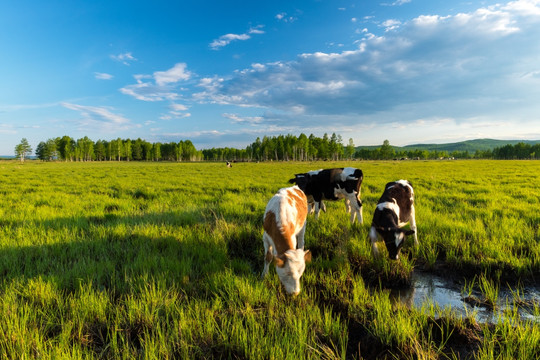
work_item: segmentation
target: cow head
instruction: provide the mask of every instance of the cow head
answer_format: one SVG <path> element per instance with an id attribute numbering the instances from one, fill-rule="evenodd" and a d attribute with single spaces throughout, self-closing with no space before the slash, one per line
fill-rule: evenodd
<path id="1" fill-rule="evenodd" d="M 304 191 L 306 190 L 308 184 L 310 179 L 310 175 L 306 173 L 307 174 L 295 174 L 295 178 L 289 180 L 289 183 L 294 184 L 296 183 L 301 190 Z"/>
<path id="2" fill-rule="evenodd" d="M 406 230 L 398 228 L 376 228 L 383 238 L 387 248 L 390 259 L 395 260 L 399 260 L 399 253 L 401 248 L 406 240 L 406 236 L 414 234 L 414 230 Z"/>
<path id="3" fill-rule="evenodd" d="M 293 249 L 287 251 L 282 255 L 274 258 L 276 266 L 276 271 L 282 284 L 284 285 L 285 289 L 288 294 L 297 295 L 300 293 L 300 279 L 305 269 L 305 263 L 311 261 L 311 253 L 307 250 L 300 249 L 292 250 Z"/>

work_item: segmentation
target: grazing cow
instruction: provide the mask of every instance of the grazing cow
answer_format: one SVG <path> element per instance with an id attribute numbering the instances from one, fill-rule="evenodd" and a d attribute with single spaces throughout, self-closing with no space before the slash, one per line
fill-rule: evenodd
<path id="1" fill-rule="evenodd" d="M 232 166 L 232 164 L 228 161 L 227 160 L 226 164 L 228 168 L 231 168 Z"/>
<path id="2" fill-rule="evenodd" d="M 354 168 L 348 167 L 312 171 L 300 174 L 295 174 L 295 178 L 288 181 L 291 183 L 296 183 L 305 193 L 308 199 L 310 213 L 315 211 L 315 217 L 318 218 L 320 209 L 326 212 L 326 208 L 322 200 L 332 200 L 345 199 L 346 212 L 350 214 L 351 223 L 353 223 L 358 215 L 359 224 L 363 224 L 362 207 L 362 203 L 360 199 L 360 189 L 363 178 L 362 170 Z"/>
<path id="3" fill-rule="evenodd" d="M 416 246 L 418 244 L 417 235 L 417 230 L 415 218 L 414 197 L 414 191 L 410 182 L 406 180 L 398 180 L 398 181 L 387 183 L 375 210 L 369 236 L 371 243 L 373 252 L 375 256 L 379 255 L 376 243 L 380 234 L 386 245 L 390 259 L 397 260 L 399 257 L 399 252 L 404 243 L 406 236 L 414 234 L 414 241 Z M 411 230 L 403 230 L 402 227 L 409 221 Z"/>
<path id="4" fill-rule="evenodd" d="M 287 293 L 297 295 L 300 291 L 300 279 L 305 269 L 305 262 L 311 261 L 311 254 L 308 250 L 304 251 L 304 239 L 307 211 L 307 198 L 297 185 L 289 188 L 282 188 L 270 199 L 266 207 L 263 220 L 264 233 L 263 238 L 265 253 L 265 262 L 261 278 L 268 273 L 270 263 L 274 260 L 276 267 L 276 271 Z"/>

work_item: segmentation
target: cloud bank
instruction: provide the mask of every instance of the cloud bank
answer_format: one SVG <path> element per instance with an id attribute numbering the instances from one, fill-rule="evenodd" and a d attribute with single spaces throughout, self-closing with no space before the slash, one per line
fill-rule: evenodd
<path id="1" fill-rule="evenodd" d="M 316 134 L 339 132 L 346 134 L 378 134 L 387 130 L 398 136 L 410 125 L 418 131 L 418 141 L 424 133 L 430 141 L 434 129 L 440 129 L 439 140 L 451 140 L 448 134 L 462 131 L 470 137 L 484 137 L 490 127 L 497 127 L 502 135 L 510 133 L 509 123 L 530 125 L 538 122 L 540 87 L 540 41 L 540 0 L 520 0 L 477 9 L 471 12 L 452 15 L 423 15 L 407 20 L 365 18 L 351 36 L 357 37 L 349 50 L 338 52 L 318 52 L 299 54 L 294 60 L 254 63 L 250 67 L 225 74 L 198 76 L 188 71 L 186 63 L 179 63 L 169 70 L 155 72 L 151 75 L 136 75 L 137 83 L 121 88 L 121 92 L 143 101 L 167 101 L 175 103 L 180 99 L 196 104 L 213 104 L 227 108 L 221 115 L 235 128 L 231 130 L 194 131 L 183 133 L 202 139 L 228 138 L 243 133 L 247 137 L 262 134 L 312 132 Z M 244 34 L 227 34 L 211 43 L 210 47 L 216 50 L 236 41 L 248 40 L 251 34 L 263 32 L 258 27 Z M 188 113 L 184 104 L 161 116 L 167 120 L 196 116 L 195 111 Z M 392 6 L 406 5 L 407 0 L 391 2 Z M 540 132 L 537 125 L 530 128 L 531 132 Z M 282 20 L 286 17 L 284 13 L 275 18 Z"/>
<path id="2" fill-rule="evenodd" d="M 312 116 L 312 121 L 328 121 L 328 117 L 348 115 L 349 122 L 358 122 L 360 117 L 400 111 L 393 116 L 408 114 L 413 119 L 435 117 L 468 118 L 482 114 L 499 113 L 503 107 L 508 112 L 516 109 L 525 117 L 526 105 L 538 96 L 540 65 L 537 60 L 540 56 L 540 1 L 523 0 L 479 9 L 473 12 L 448 16 L 424 15 L 403 23 L 393 20 L 383 21 L 384 33 L 377 35 L 368 30 L 360 31 L 356 49 L 335 53 L 316 52 L 299 55 L 296 60 L 257 64 L 228 76 L 214 76 L 201 79 L 198 85 L 202 90 L 194 94 L 194 98 L 202 102 L 260 108 L 284 114 L 288 121 Z M 407 3 L 402 1 L 393 3 L 398 5 Z M 388 121 L 396 120 L 389 115 Z"/>

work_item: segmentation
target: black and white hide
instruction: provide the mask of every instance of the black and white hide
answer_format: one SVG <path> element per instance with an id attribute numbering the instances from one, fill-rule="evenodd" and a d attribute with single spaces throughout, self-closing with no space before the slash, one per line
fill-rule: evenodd
<path id="1" fill-rule="evenodd" d="M 350 214 L 350 220 L 352 224 L 358 217 L 359 224 L 363 224 L 362 207 L 362 203 L 360 199 L 361 186 L 363 179 L 363 175 L 362 170 L 354 168 L 348 167 L 346 168 L 322 169 L 299 174 L 295 174 L 295 178 L 289 180 L 290 183 L 296 183 L 307 196 L 309 208 L 309 213 L 315 212 L 315 217 L 318 218 L 320 210 L 327 211 L 322 200 L 329 200 L 333 201 L 341 199 L 345 199 L 346 212 Z"/>
<path id="2" fill-rule="evenodd" d="M 399 257 L 399 252 L 405 241 L 407 235 L 414 235 L 414 241 L 416 246 L 418 244 L 417 235 L 417 229 L 415 217 L 414 198 L 414 191 L 410 182 L 406 180 L 400 180 L 386 184 L 384 192 L 379 200 L 375 210 L 369 236 L 371 243 L 374 256 L 378 256 L 377 242 L 381 237 L 386 245 L 390 259 L 397 260 Z M 410 230 L 401 229 L 408 223 L 410 223 Z"/>

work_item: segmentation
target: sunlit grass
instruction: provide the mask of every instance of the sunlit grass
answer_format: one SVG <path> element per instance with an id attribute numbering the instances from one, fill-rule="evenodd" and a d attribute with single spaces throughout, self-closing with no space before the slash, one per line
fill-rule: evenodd
<path id="1" fill-rule="evenodd" d="M 389 299 L 389 287 L 408 287 L 414 267 L 448 273 L 458 280 L 466 279 L 469 291 L 479 291 L 495 305 L 501 284 L 517 285 L 536 279 L 540 273 L 540 244 L 537 185 L 540 179 L 540 163 L 525 161 L 294 163 L 239 163 L 228 169 L 223 163 L 21 163 L 0 161 L 0 358 L 88 359 L 92 358 L 147 359 L 186 358 L 312 358 L 335 359 L 385 356 L 389 358 L 459 358 L 460 341 L 471 341 L 467 355 L 482 358 L 493 356 L 539 357 L 540 327 L 508 312 L 496 325 L 480 325 L 440 308 L 410 309 Z M 302 279 L 302 294 L 290 299 L 284 292 L 273 268 L 263 281 L 259 277 L 263 264 L 262 217 L 267 200 L 295 173 L 332 166 L 357 166 L 366 174 L 362 188 L 365 224 L 351 226 L 343 202 L 326 202 L 328 210 L 317 222 L 310 214 L 306 233 L 306 246 L 314 256 Z M 374 208 L 387 182 L 399 179 L 409 179 L 415 188 L 419 246 L 408 240 L 398 261 L 373 258 L 367 236 Z M 538 316 L 538 304 L 522 302 L 517 289 L 515 308 L 526 306 Z"/>

